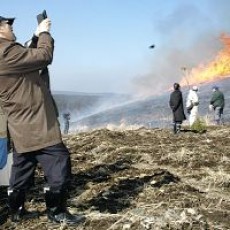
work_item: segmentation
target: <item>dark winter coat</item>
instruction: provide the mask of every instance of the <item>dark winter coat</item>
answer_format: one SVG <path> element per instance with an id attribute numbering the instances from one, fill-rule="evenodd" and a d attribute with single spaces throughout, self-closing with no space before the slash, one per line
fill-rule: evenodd
<path id="1" fill-rule="evenodd" d="M 222 92 L 218 90 L 217 90 L 213 92 L 212 97 L 210 101 L 210 104 L 213 105 L 214 109 L 217 107 L 219 107 L 223 109 L 225 104 L 225 101 L 224 96 Z"/>
<path id="2" fill-rule="evenodd" d="M 176 122 L 181 122 L 186 119 L 185 113 L 184 112 L 183 99 L 182 92 L 179 90 L 174 90 L 170 95 L 169 105 L 172 110 L 173 114 L 173 121 Z"/>
<path id="3" fill-rule="evenodd" d="M 0 38 L 0 101 L 8 122 L 8 129 L 13 140 L 15 149 L 19 153 L 34 151 L 57 144 L 62 142 L 60 130 L 51 94 L 44 81 L 39 74 L 39 70 L 43 69 L 52 62 L 53 56 L 54 42 L 49 33 L 41 33 L 38 41 L 37 48 L 27 48 L 18 43 L 9 41 L 2 38 Z"/>

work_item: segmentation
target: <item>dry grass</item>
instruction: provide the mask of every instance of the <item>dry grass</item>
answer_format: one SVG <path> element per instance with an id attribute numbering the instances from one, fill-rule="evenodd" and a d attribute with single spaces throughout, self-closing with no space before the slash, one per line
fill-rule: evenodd
<path id="1" fill-rule="evenodd" d="M 68 135 L 64 140 L 71 152 L 74 175 L 70 192 L 69 208 L 72 213 L 83 213 L 86 217 L 86 222 L 78 226 L 56 225 L 47 222 L 46 216 L 42 213 L 39 219 L 26 221 L 15 226 L 9 221 L 2 225 L 2 229 L 26 230 L 31 229 L 37 230 L 50 229 L 103 230 L 143 230 L 147 229 L 162 230 L 177 230 L 182 229 L 203 230 L 225 230 L 230 229 L 229 219 L 230 209 L 230 162 L 230 127 L 218 127 L 210 126 L 205 134 L 190 132 L 182 132 L 178 135 L 173 135 L 170 130 L 152 129 L 120 129 L 112 130 L 104 129 Z M 28 197 L 27 207 L 45 211 L 44 201 L 41 193 L 37 200 L 37 195 L 42 191 L 43 181 L 38 175 L 36 180 L 37 186 L 32 189 Z M 2 199 L 1 206 L 4 203 Z"/>

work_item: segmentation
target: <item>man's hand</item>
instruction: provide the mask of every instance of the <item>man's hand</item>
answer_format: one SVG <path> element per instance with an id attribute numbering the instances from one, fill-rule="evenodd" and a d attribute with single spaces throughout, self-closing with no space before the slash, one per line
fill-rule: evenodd
<path id="1" fill-rule="evenodd" d="M 212 111 L 213 111 L 214 108 L 212 104 L 209 105 L 209 110 Z"/>
<path id="2" fill-rule="evenodd" d="M 39 33 L 46 32 L 50 32 L 51 26 L 51 22 L 49 18 L 44 19 L 39 25 L 38 25 L 36 30 L 35 32 L 35 36 L 39 37 L 38 36 L 41 34 Z"/>

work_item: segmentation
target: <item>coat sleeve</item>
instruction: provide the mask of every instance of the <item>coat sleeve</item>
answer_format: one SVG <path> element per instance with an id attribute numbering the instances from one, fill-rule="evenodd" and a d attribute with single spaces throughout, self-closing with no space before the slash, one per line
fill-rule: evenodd
<path id="1" fill-rule="evenodd" d="M 225 98 L 223 92 L 222 94 L 222 106 L 224 109 L 225 105 Z"/>
<path id="2" fill-rule="evenodd" d="M 29 40 L 27 42 L 26 41 L 24 45 L 29 48 L 37 48 L 38 38 L 37 36 L 33 35 L 33 37 Z"/>
<path id="3" fill-rule="evenodd" d="M 210 104 L 213 105 L 216 100 L 216 93 L 213 93 L 212 98 L 211 96 Z"/>
<path id="4" fill-rule="evenodd" d="M 199 103 L 199 98 L 197 93 L 195 92 L 194 91 L 192 101 L 193 105 L 198 105 Z"/>
<path id="5" fill-rule="evenodd" d="M 191 91 L 189 91 L 186 102 L 186 108 L 188 108 L 192 107 L 191 93 Z"/>
<path id="6" fill-rule="evenodd" d="M 187 108 L 193 108 L 191 107 L 195 106 L 199 104 L 199 99 L 197 93 L 193 91 L 190 91 L 187 98 L 186 105 Z"/>
<path id="7" fill-rule="evenodd" d="M 171 93 L 169 101 L 169 106 L 172 110 L 174 106 L 173 101 L 173 95 Z"/>
<path id="8" fill-rule="evenodd" d="M 38 41 L 37 48 L 27 48 L 18 43 L 11 43 L 11 45 L 7 46 L 3 52 L 5 74 L 12 74 L 25 73 L 38 70 L 44 68 L 52 62 L 53 56 L 54 45 L 54 41 L 51 36 L 47 33 L 42 33 L 39 37 Z"/>

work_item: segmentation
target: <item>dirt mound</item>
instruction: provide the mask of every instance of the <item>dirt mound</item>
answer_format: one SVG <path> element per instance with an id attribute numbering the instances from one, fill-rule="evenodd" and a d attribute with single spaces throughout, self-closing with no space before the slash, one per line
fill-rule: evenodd
<path id="1" fill-rule="evenodd" d="M 30 210 L 36 210 L 40 212 L 39 219 L 28 220 L 14 226 L 6 217 L 4 207 L 6 200 L 6 187 L 0 187 L 1 223 L 0 229 L 33 229 L 37 230 L 52 229 L 122 230 L 167 229 L 226 229 L 230 229 L 229 217 L 230 203 L 230 127 L 223 127 L 209 127 L 206 133 L 182 132 L 178 135 L 173 135 L 170 130 L 154 129 L 146 129 L 114 131 L 104 129 L 70 135 L 63 138 L 71 153 L 73 172 L 72 183 L 70 189 L 69 210 L 73 213 L 83 213 L 86 217 L 86 222 L 78 226 L 72 227 L 64 224 L 55 226 L 46 221 L 44 200 L 42 192 L 44 184 L 42 177 L 42 171 L 38 168 L 36 178 L 36 185 L 28 195 L 26 205 Z"/>

